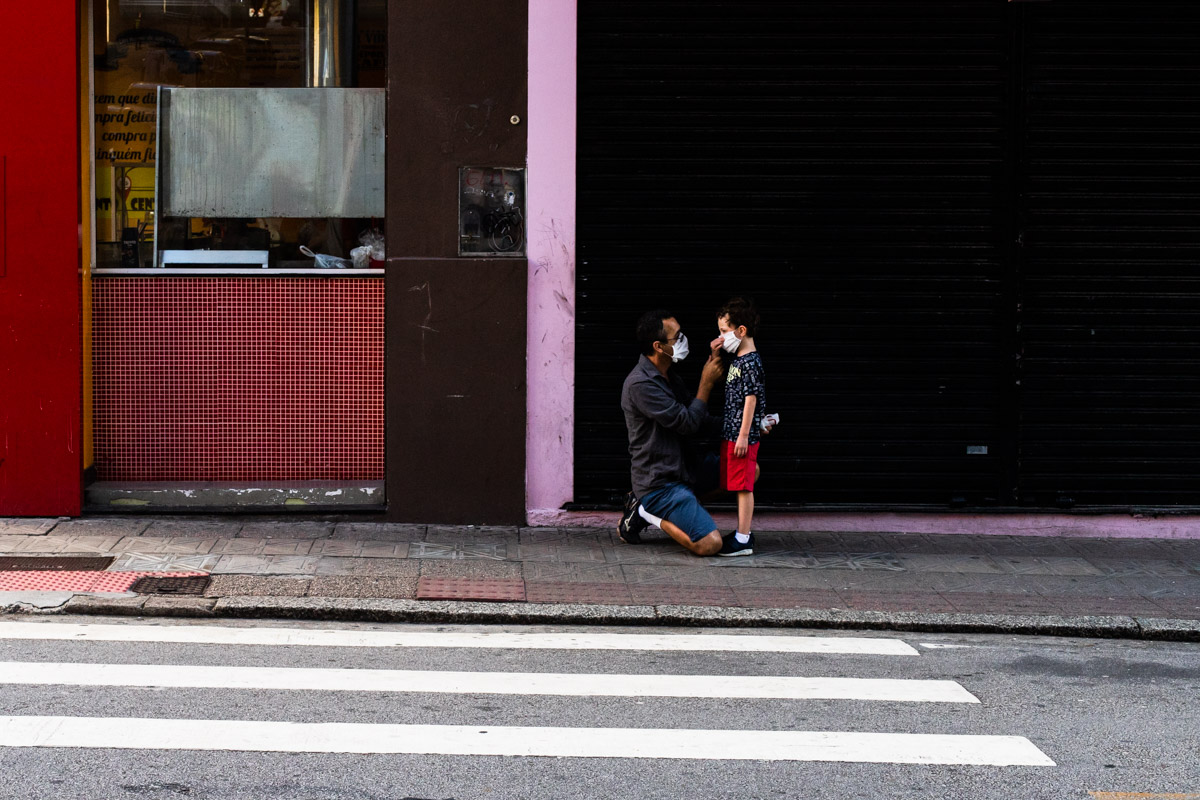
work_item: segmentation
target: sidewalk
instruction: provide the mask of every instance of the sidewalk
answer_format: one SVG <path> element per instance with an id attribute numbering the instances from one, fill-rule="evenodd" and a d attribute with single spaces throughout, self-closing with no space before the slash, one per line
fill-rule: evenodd
<path id="1" fill-rule="evenodd" d="M 376 620 L 786 626 L 1016 632 L 1200 640 L 1200 539 L 1050 538 L 1020 536 L 767 532 L 757 536 L 754 557 L 701 559 L 687 554 L 654 529 L 644 533 L 642 546 L 624 545 L 611 529 L 453 527 L 250 517 L 94 517 L 79 519 L 0 519 L 0 556 L 102 556 L 114 559 L 102 572 L 26 571 L 20 562 L 0 566 L 0 610 L 57 613 Z M 211 579 L 202 596 L 136 595 L 126 590 L 135 575 L 209 575 Z"/>

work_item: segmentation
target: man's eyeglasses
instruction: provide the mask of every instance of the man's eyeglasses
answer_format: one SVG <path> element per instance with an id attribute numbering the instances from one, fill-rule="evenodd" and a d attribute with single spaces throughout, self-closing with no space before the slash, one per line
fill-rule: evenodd
<path id="1" fill-rule="evenodd" d="M 661 341 L 664 343 L 671 344 L 679 340 L 686 340 L 686 337 L 680 332 L 674 337 L 665 338 Z"/>

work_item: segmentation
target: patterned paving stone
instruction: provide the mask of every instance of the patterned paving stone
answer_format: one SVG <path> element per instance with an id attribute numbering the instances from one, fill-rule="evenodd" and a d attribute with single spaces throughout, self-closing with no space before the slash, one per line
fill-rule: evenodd
<path id="1" fill-rule="evenodd" d="M 1053 609 L 1055 613 L 1070 615 L 1118 615 L 1163 616 L 1163 608 L 1156 603 L 1142 598 L 1120 597 L 1045 596 L 1043 600 L 1047 608 Z"/>
<path id="2" fill-rule="evenodd" d="M 467 544 L 459 543 L 455 544 L 445 543 L 413 542 L 409 546 L 409 557 L 421 559 L 464 560 L 493 560 L 504 561 L 507 556 L 507 546 L 503 543 Z"/>
<path id="3" fill-rule="evenodd" d="M 48 534 L 57 524 L 59 520 L 55 518 L 0 518 L 0 536 L 11 535 L 18 535 L 27 536 Z"/>
<path id="4" fill-rule="evenodd" d="M 996 556 L 1031 557 L 1035 558 L 1078 557 L 1080 552 L 1069 541 L 1052 537 L 1030 536 L 987 536 L 985 537 L 957 537 L 956 541 L 947 541 L 946 537 L 935 537 L 929 541 L 935 552 L 954 552 L 968 546 L 975 552 Z"/>
<path id="5" fill-rule="evenodd" d="M 70 536 L 60 536 L 49 535 L 36 537 L 24 537 L 14 550 L 14 552 L 25 553 L 55 553 L 66 552 L 71 538 Z"/>
<path id="6" fill-rule="evenodd" d="M 393 542 L 363 541 L 357 555 L 364 558 L 406 558 L 412 545 L 405 542 Z"/>
<path id="7" fill-rule="evenodd" d="M 1090 563 L 1094 566 L 1098 573 L 1110 577 L 1131 577 L 1135 578 L 1146 577 L 1175 577 L 1186 576 L 1195 577 L 1196 574 L 1188 563 L 1165 560 L 1128 560 L 1106 559 L 1091 559 Z"/>
<path id="8" fill-rule="evenodd" d="M 605 549 L 606 556 L 612 563 L 655 566 L 683 566 L 696 567 L 697 557 L 681 548 L 673 542 L 655 542 L 634 546 L 625 546 Z M 722 562 L 742 560 L 740 559 L 721 559 Z"/>
<path id="9" fill-rule="evenodd" d="M 266 540 L 252 539 L 223 538 L 218 540 L 210 552 L 217 554 L 228 555 L 262 555 Z"/>
<path id="10" fill-rule="evenodd" d="M 1170 544 L 1159 540 L 1144 539 L 1080 538 L 1063 539 L 1073 548 L 1077 554 L 1090 560 L 1099 559 L 1147 560 L 1171 560 Z"/>
<path id="11" fill-rule="evenodd" d="M 58 536 L 138 536 L 151 525 L 152 520 L 144 518 L 132 518 L 101 517 L 64 520 L 58 522 L 53 529 L 53 535 Z"/>
<path id="12" fill-rule="evenodd" d="M 194 518 L 176 519 L 155 519 L 139 534 L 144 537 L 195 538 L 234 538 L 243 525 L 234 517 L 219 519 Z"/>
<path id="13" fill-rule="evenodd" d="M 202 571 L 207 572 L 212 570 L 222 557 L 217 555 L 144 554 L 127 553 L 118 558 L 110 568 L 110 571 Z"/>
<path id="14" fill-rule="evenodd" d="M 953 604 L 937 593 L 899 593 L 858 591 L 860 592 L 839 592 L 841 603 L 840 607 L 857 610 L 900 611 L 910 611 L 926 613 L 948 613 L 956 610 Z"/>
<path id="15" fill-rule="evenodd" d="M 30 537 L 21 535 L 0 535 L 0 553 L 5 553 L 16 552 L 19 546 L 26 543 Z"/>
<path id="16" fill-rule="evenodd" d="M 346 540 L 372 540 L 398 542 L 410 542 L 423 541 L 427 531 L 427 526 L 419 525 L 392 523 L 337 523 L 332 534 L 332 538 Z"/>
<path id="17" fill-rule="evenodd" d="M 1163 598 L 1154 602 L 1166 612 L 1155 615 L 1190 619 L 1200 619 L 1200 598 L 1183 599 Z"/>
<path id="18" fill-rule="evenodd" d="M 607 563 L 606 551 L 599 547 L 573 546 L 556 543 L 519 543 L 507 545 L 506 554 L 509 559 L 523 561 L 545 561 L 563 563 Z"/>
<path id="19" fill-rule="evenodd" d="M 733 607 L 737 605 L 737 598 L 733 590 L 727 587 L 639 584 L 629 586 L 632 602 L 636 605 L 705 605 Z"/>
<path id="20" fill-rule="evenodd" d="M 1065 557 L 1053 558 L 1002 556 L 994 556 L 993 560 L 1003 571 L 1014 574 L 1060 576 L 1096 576 L 1104 573 L 1086 559 Z"/>
<path id="21" fill-rule="evenodd" d="M 306 577 L 242 575 L 230 574 L 232 575 L 212 575 L 209 586 L 204 595 L 211 597 L 244 596 L 281 596 L 305 596 L 311 579 Z"/>
<path id="22" fill-rule="evenodd" d="M 625 584 L 625 577 L 620 566 L 607 564 L 591 564 L 540 562 L 526 562 L 521 565 L 523 575 L 526 581 L 543 582 Z"/>
<path id="23" fill-rule="evenodd" d="M 510 542 L 514 544 L 519 541 L 518 529 L 514 527 L 500 526 L 429 526 L 425 538 L 425 542 L 447 544 L 484 544 L 503 545 Z"/>
<path id="24" fill-rule="evenodd" d="M 524 581 L 519 579 L 498 580 L 494 579 L 440 578 L 421 576 L 417 583 L 416 596 L 417 600 L 447 600 L 517 602 L 526 600 Z"/>
<path id="25" fill-rule="evenodd" d="M 81 553 L 110 553 L 124 537 L 114 536 L 70 536 L 68 546 L 70 551 Z"/>
<path id="26" fill-rule="evenodd" d="M 327 539 L 314 541 L 309 555 L 315 555 L 341 557 L 356 557 L 365 543 L 362 541 Z"/>
<path id="27" fill-rule="evenodd" d="M 983 555 L 952 555 L 917 553 L 897 553 L 896 558 L 900 565 L 911 572 L 939 572 L 999 574 L 1005 571 L 990 557 Z"/>
<path id="28" fill-rule="evenodd" d="M 333 534 L 335 523 L 303 520 L 290 521 L 250 522 L 244 523 L 237 535 L 240 538 L 281 539 L 291 540 L 327 538 Z"/>
<path id="29" fill-rule="evenodd" d="M 385 576 L 320 576 L 312 579 L 307 592 L 307 596 L 412 599 L 417 596 L 418 577 L 413 576 L 407 577 Z"/>
<path id="30" fill-rule="evenodd" d="M 632 565 L 624 565 L 622 569 L 627 583 L 631 585 L 688 586 L 716 587 L 729 588 L 725 575 L 726 571 L 714 568 L 680 567 L 667 567 Z"/>
<path id="31" fill-rule="evenodd" d="M 522 579 L 522 567 L 521 563 L 469 560 L 426 560 L 419 563 L 421 577 L 477 579 Z"/>
<path id="32" fill-rule="evenodd" d="M 942 593 L 942 597 L 953 606 L 954 611 L 963 613 L 1022 614 L 1052 614 L 1057 612 L 1052 609 L 1047 609 L 1045 598 L 1035 595 L 1011 594 L 998 592 L 986 594 L 965 592 L 961 593 Z"/>
<path id="33" fill-rule="evenodd" d="M 582 583 L 560 582 L 533 582 L 526 580 L 526 601 L 536 603 L 567 603 L 613 605 L 628 605 L 632 603 L 632 597 L 628 586 L 623 583 Z"/>
<path id="34" fill-rule="evenodd" d="M 421 562 L 416 560 L 330 557 L 324 556 L 318 559 L 314 572 L 317 575 L 367 575 L 401 577 L 418 575 L 421 568 Z"/>
<path id="35" fill-rule="evenodd" d="M 523 544 L 532 544 L 549 543 L 578 546 L 597 547 L 612 547 L 614 543 L 610 532 L 606 530 L 600 531 L 592 529 L 550 528 L 520 528 L 518 536 L 518 540 Z"/>
<path id="36" fill-rule="evenodd" d="M 212 552 L 219 540 L 215 538 L 171 537 L 125 537 L 114 547 L 115 551 L 134 552 L 145 554 L 164 554 L 168 553 L 200 555 Z"/>
<path id="37" fill-rule="evenodd" d="M 312 574 L 319 560 L 314 557 L 286 556 L 260 556 L 226 555 L 221 557 L 211 572 L 226 574 L 233 573 L 256 574 Z"/>
<path id="38" fill-rule="evenodd" d="M 740 587 L 733 587 L 738 606 L 754 608 L 803 608 L 826 609 L 841 607 L 842 599 L 835 591 L 820 589 L 793 589 L 765 587 Z"/>
<path id="39" fill-rule="evenodd" d="M 781 569 L 760 568 L 760 569 L 721 569 L 726 584 L 735 588 L 749 588 L 803 590 L 823 590 L 832 591 L 837 580 L 838 573 L 813 570 Z"/>

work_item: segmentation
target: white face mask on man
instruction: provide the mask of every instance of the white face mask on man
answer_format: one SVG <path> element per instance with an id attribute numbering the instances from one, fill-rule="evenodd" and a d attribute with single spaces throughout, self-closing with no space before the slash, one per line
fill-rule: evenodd
<path id="1" fill-rule="evenodd" d="M 677 363 L 685 359 L 689 352 L 687 338 L 680 332 L 673 346 L 672 362 Z"/>
<path id="2" fill-rule="evenodd" d="M 732 354 L 736 354 L 743 340 L 739 338 L 733 330 L 722 334 L 722 346 L 725 351 Z"/>

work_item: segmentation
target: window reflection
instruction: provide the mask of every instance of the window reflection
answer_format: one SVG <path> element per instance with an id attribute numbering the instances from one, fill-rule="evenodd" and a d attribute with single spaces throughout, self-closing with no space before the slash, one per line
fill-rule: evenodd
<path id="1" fill-rule="evenodd" d="M 321 253 L 347 257 L 364 231 L 383 226 L 382 220 L 300 219 L 157 219 L 155 214 L 156 102 L 158 87 L 244 87 L 289 88 L 311 85 L 309 73 L 314 15 L 329 9 L 314 9 L 314 4 L 336 3 L 339 19 L 345 23 L 346 63 L 341 86 L 384 87 L 386 79 L 386 0 L 93 0 L 96 193 L 95 201 L 98 268 L 153 266 L 153 238 L 158 233 L 161 249 L 270 249 L 272 264 L 308 265 L 299 248 L 303 245 Z"/>

